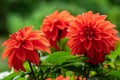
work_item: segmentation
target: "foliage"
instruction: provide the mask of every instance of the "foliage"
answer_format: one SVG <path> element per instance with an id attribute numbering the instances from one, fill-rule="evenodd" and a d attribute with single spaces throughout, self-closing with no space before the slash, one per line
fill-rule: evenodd
<path id="1" fill-rule="evenodd" d="M 94 80 L 92 79 L 99 80 L 103 80 L 101 79 L 110 80 L 116 80 L 120 79 L 120 74 L 119 76 L 120 68 L 120 60 L 119 53 L 120 43 L 118 42 L 114 51 L 110 52 L 112 53 L 106 57 L 106 61 L 102 64 L 94 65 L 89 64 L 85 62 L 86 58 L 85 57 L 76 55 L 76 56 L 70 54 L 69 50 L 63 51 L 56 51 L 58 52 L 53 51 L 53 53 L 49 55 L 45 55 L 41 56 L 41 58 L 44 57 L 44 58 L 41 62 L 41 63 L 37 68 L 34 64 L 33 67 L 33 69 L 36 77 L 38 78 L 38 77 L 40 78 L 35 80 L 44 80 L 48 77 L 50 77 L 54 78 L 61 74 L 63 74 L 65 76 L 71 76 L 71 79 L 69 80 L 74 80 L 73 76 L 82 75 L 80 76 L 87 77 L 91 77 L 87 79 Z M 26 72 L 21 72 L 21 71 L 17 73 L 16 72 L 12 72 L 9 76 L 6 77 L 2 80 L 26 80 L 30 80 L 35 77 L 31 75 L 33 74 L 32 73 L 28 62 L 25 62 L 24 65 Z M 62 39 L 65 40 L 62 42 L 65 42 L 66 39 Z M 29 76 L 30 75 L 32 76 Z"/>

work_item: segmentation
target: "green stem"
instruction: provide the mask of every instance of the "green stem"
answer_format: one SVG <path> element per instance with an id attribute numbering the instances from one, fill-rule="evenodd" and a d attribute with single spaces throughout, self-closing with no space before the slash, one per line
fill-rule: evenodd
<path id="1" fill-rule="evenodd" d="M 50 68 L 46 70 L 45 74 L 46 74 L 44 78 L 42 79 L 44 80 L 48 77 L 49 73 L 57 67 L 59 66 L 55 66 L 52 68 Z"/>
<path id="2" fill-rule="evenodd" d="M 47 69 L 45 73 L 46 73 L 46 74 L 44 78 L 45 79 L 46 79 L 51 70 L 50 68 L 48 69 Z"/>
<path id="3" fill-rule="evenodd" d="M 31 72 L 34 78 L 34 80 L 36 80 L 36 76 L 35 75 L 32 67 L 31 62 L 27 61 L 29 62 L 29 67 L 30 65 Z"/>

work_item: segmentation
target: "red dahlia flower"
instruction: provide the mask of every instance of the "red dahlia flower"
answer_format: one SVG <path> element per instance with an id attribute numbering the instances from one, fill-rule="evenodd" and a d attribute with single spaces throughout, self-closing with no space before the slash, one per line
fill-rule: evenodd
<path id="1" fill-rule="evenodd" d="M 47 38 L 50 42 L 51 46 L 55 48 L 57 50 L 59 50 L 59 48 L 57 44 L 57 41 L 65 37 L 67 33 L 67 29 L 69 25 L 69 22 L 72 20 L 73 16 L 72 17 L 68 11 L 63 11 L 59 13 L 60 12 L 56 11 L 54 13 L 46 17 L 43 21 L 43 23 L 41 27 L 42 31 L 44 32 Z"/>
<path id="2" fill-rule="evenodd" d="M 53 80 L 51 78 L 47 78 L 46 80 Z"/>
<path id="3" fill-rule="evenodd" d="M 67 77 L 65 78 L 61 75 L 59 76 L 54 80 L 70 80 L 70 77 Z"/>
<path id="4" fill-rule="evenodd" d="M 20 70 L 18 69 L 25 71 L 24 66 L 23 68 L 23 63 L 27 60 L 37 65 L 39 64 L 39 56 L 37 52 L 36 51 L 36 50 L 47 51 L 45 52 L 50 52 L 49 48 L 48 47 L 50 46 L 49 41 L 45 38 L 43 32 L 41 31 L 37 31 L 39 30 L 32 31 L 32 27 L 25 27 L 24 29 L 18 30 L 20 31 L 13 33 L 15 34 L 10 35 L 10 39 L 9 39 L 6 41 L 5 41 L 3 45 L 6 46 L 7 46 L 2 55 L 2 58 L 6 58 L 4 57 L 8 56 L 8 62 L 10 69 L 13 66 L 15 70 Z"/>
<path id="5" fill-rule="evenodd" d="M 89 12 L 82 14 L 84 15 L 79 15 L 72 21 L 68 31 L 68 39 L 69 37 L 68 45 L 70 48 L 72 52 L 72 54 L 76 54 L 83 55 L 87 56 L 89 59 L 88 61 L 93 64 L 102 63 L 104 61 L 105 55 L 110 53 L 110 50 L 113 50 L 114 48 L 115 41 L 119 39 L 117 37 L 116 35 L 117 31 L 113 29 L 115 26 L 115 25 L 110 23 L 110 21 L 107 21 L 105 20 L 106 16 L 104 15 L 99 15 L 99 13 L 93 14 L 92 11 L 89 11 Z"/>

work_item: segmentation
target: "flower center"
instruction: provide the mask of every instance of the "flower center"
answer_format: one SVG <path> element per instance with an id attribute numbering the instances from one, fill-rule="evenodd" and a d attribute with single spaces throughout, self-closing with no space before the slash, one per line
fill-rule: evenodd
<path id="1" fill-rule="evenodd" d="M 90 26 L 85 26 L 85 29 L 84 34 L 86 37 L 93 38 L 95 36 L 94 31 L 94 29 Z"/>
<path id="2" fill-rule="evenodd" d="M 55 26 L 59 26 L 62 25 L 61 21 L 56 21 L 54 24 Z"/>

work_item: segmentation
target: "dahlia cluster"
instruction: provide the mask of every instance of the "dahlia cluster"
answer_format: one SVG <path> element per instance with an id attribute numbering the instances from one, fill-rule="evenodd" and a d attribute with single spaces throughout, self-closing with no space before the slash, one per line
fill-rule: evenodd
<path id="1" fill-rule="evenodd" d="M 40 28 L 40 30 L 32 30 L 32 27 L 28 26 L 22 29 L 20 29 L 16 32 L 12 34 L 8 37 L 11 37 L 3 43 L 3 46 L 6 46 L 6 48 L 3 53 L 2 56 L 2 58 L 8 57 L 8 64 L 11 69 L 13 67 L 16 71 L 20 70 L 25 71 L 25 69 L 23 66 L 24 62 L 27 61 L 36 65 L 37 67 L 40 63 L 40 54 L 38 53 L 38 49 L 39 51 L 51 53 L 50 48 L 54 47 L 56 51 L 60 51 L 61 49 L 59 45 L 59 41 L 63 38 L 68 38 L 68 42 L 67 44 L 70 49 L 72 55 L 81 55 L 87 57 L 87 59 L 86 63 L 90 63 L 94 65 L 94 64 L 103 63 L 105 59 L 105 55 L 108 55 L 112 49 L 113 51 L 114 49 L 115 43 L 118 39 L 117 35 L 117 31 L 113 28 L 116 26 L 109 21 L 105 20 L 106 18 L 106 16 L 105 15 L 101 15 L 98 13 L 95 14 L 91 11 L 89 11 L 85 13 L 77 15 L 76 17 L 72 15 L 67 11 L 63 11 L 59 12 L 60 11 L 55 11 L 54 13 L 47 16 L 45 18 Z M 61 75 L 61 79 L 55 79 L 58 80 L 69 80 L 68 78 L 64 79 L 63 78 Z"/>

